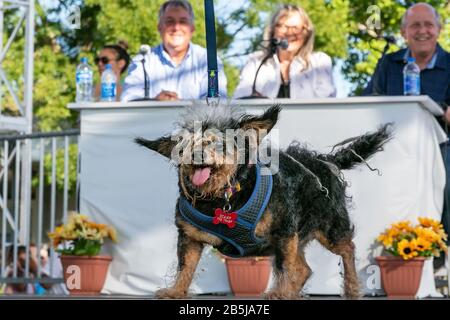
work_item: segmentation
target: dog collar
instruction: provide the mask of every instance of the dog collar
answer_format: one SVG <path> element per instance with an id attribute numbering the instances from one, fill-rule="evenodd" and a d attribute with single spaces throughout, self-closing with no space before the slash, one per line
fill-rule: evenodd
<path id="1" fill-rule="evenodd" d="M 267 205 L 271 195 L 273 182 L 272 175 L 261 175 L 262 165 L 258 163 L 256 166 L 256 182 L 252 194 L 246 204 L 236 211 L 237 217 L 235 227 L 231 229 L 223 224 L 214 225 L 212 217 L 201 212 L 194 208 L 188 200 L 184 196 L 180 196 L 178 204 L 178 208 L 183 218 L 193 225 L 202 230 L 215 235 L 224 240 L 222 245 L 216 248 L 223 254 L 233 257 L 239 257 L 251 255 L 257 253 L 263 246 L 267 245 L 266 239 L 255 237 L 255 229 Z"/>
<path id="2" fill-rule="evenodd" d="M 231 197 L 241 190 L 241 186 L 239 182 L 236 182 L 231 185 L 227 185 L 222 189 L 224 189 L 223 198 L 228 202 Z M 206 198 L 202 196 L 198 196 L 194 193 L 193 197 L 187 191 L 183 191 L 186 197 L 187 198 L 191 199 L 191 203 L 194 208 L 196 204 L 196 199 L 202 198 L 201 199 L 201 200 L 206 201 L 210 201 L 214 199 L 213 196 Z"/>

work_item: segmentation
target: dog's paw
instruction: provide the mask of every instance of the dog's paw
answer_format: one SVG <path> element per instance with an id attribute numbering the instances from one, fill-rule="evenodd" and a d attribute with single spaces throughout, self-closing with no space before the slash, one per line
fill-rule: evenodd
<path id="1" fill-rule="evenodd" d="M 362 299 L 363 295 L 359 292 L 349 292 L 344 294 L 344 299 L 349 300 L 358 300 Z"/>
<path id="2" fill-rule="evenodd" d="M 171 288 L 164 288 L 166 289 L 161 289 L 155 292 L 155 298 L 160 299 L 182 299 L 187 297 L 187 296 L 186 292 L 185 292 Z"/>
<path id="3" fill-rule="evenodd" d="M 271 300 L 296 300 L 301 299 L 301 296 L 298 294 L 292 294 L 284 292 L 278 291 L 270 291 L 263 295 L 264 299 Z"/>

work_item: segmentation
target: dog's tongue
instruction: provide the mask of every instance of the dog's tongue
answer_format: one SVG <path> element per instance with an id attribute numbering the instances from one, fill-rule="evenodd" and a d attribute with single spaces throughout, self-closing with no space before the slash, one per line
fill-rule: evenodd
<path id="1" fill-rule="evenodd" d="M 196 186 L 200 186 L 204 184 L 208 178 L 209 178 L 211 169 L 208 167 L 204 167 L 206 168 L 202 168 L 196 169 L 194 174 L 192 178 L 192 183 Z"/>

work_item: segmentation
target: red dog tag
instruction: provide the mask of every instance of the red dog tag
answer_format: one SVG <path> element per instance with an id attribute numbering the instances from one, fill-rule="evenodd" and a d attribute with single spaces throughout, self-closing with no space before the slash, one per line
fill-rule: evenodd
<path id="1" fill-rule="evenodd" d="M 225 224 L 230 228 L 234 228 L 236 224 L 237 214 L 238 213 L 234 212 L 229 213 L 220 208 L 216 208 L 218 209 L 215 209 L 215 215 L 213 219 L 213 224 L 217 224 L 216 225 L 220 223 Z"/>

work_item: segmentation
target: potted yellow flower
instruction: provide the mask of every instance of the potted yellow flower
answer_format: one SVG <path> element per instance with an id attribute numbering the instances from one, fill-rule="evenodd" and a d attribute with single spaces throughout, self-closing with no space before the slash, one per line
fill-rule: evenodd
<path id="1" fill-rule="evenodd" d="M 109 238 L 115 242 L 117 241 L 116 231 L 113 227 L 103 224 L 99 224 L 89 220 L 87 216 L 73 212 L 69 215 L 67 223 L 56 228 L 55 231 L 48 234 L 56 251 L 61 254 L 65 283 L 70 293 L 74 295 L 95 295 L 100 293 L 103 287 L 109 265 L 112 260 L 112 256 L 99 255 L 105 238 Z"/>
<path id="2" fill-rule="evenodd" d="M 442 251 L 447 252 L 447 247 L 445 243 L 448 235 L 444 232 L 442 224 L 435 220 L 425 217 L 418 217 L 419 224 L 413 226 L 409 221 L 403 221 L 393 224 L 376 238 L 391 256 L 380 256 L 376 258 L 381 270 L 381 278 L 384 289 L 389 298 L 414 298 L 419 288 L 424 260 L 434 256 L 438 257 Z"/>

